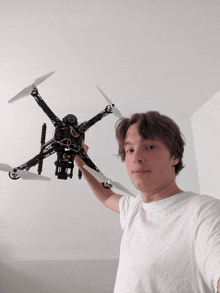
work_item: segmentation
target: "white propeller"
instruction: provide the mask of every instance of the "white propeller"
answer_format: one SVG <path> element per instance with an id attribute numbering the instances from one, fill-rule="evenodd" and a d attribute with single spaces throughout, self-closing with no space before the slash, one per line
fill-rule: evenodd
<path id="1" fill-rule="evenodd" d="M 36 79 L 35 79 L 34 83 L 29 86 L 25 88 L 11 99 L 7 102 L 11 103 L 22 98 L 27 96 L 30 95 L 34 88 L 35 87 L 40 84 L 53 74 L 56 72 L 54 71 L 53 71 L 49 73 Z"/>
<path id="2" fill-rule="evenodd" d="M 51 179 L 51 178 L 36 174 L 28 171 L 20 170 L 16 170 L 16 172 L 13 170 L 17 168 L 13 168 L 9 165 L 4 163 L 0 163 L 0 170 L 3 171 L 12 173 L 12 176 L 14 173 L 15 178 L 18 177 L 22 178 L 24 180 L 35 180 L 50 181 Z"/>
<path id="3" fill-rule="evenodd" d="M 100 182 L 103 183 L 107 183 L 112 185 L 116 188 L 130 195 L 135 197 L 136 196 L 132 193 L 118 182 L 114 181 L 113 181 L 110 179 L 109 179 L 104 175 L 100 172 L 98 172 L 86 165 L 83 165 L 84 169 L 85 169 L 92 175 Z"/>
<path id="4" fill-rule="evenodd" d="M 104 97 L 108 103 L 112 106 L 113 114 L 120 119 L 121 118 L 123 118 L 122 114 L 120 112 L 115 106 L 112 102 L 101 89 L 97 86 L 98 89 Z"/>

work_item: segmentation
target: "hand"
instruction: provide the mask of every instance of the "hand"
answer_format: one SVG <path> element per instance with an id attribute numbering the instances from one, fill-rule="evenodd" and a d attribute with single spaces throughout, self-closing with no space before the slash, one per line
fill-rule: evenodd
<path id="1" fill-rule="evenodd" d="M 85 162 L 77 155 L 75 158 L 74 162 L 76 163 L 79 169 L 81 169 L 82 172 L 83 168 L 83 165 L 85 165 Z M 83 140 L 82 145 L 82 147 L 85 151 L 87 153 L 89 148 L 84 142 Z"/>
<path id="2" fill-rule="evenodd" d="M 89 148 L 84 142 L 83 140 L 82 144 L 82 148 L 85 150 L 86 154 Z"/>

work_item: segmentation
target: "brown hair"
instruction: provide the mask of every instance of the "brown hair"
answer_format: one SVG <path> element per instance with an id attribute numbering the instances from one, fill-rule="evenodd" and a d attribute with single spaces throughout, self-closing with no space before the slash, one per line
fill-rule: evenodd
<path id="1" fill-rule="evenodd" d="M 179 158 L 179 163 L 175 165 L 175 173 L 176 175 L 184 168 L 182 160 L 184 149 L 185 143 L 179 128 L 177 124 L 173 120 L 167 116 L 161 114 L 157 111 L 149 111 L 145 113 L 138 113 L 134 114 L 129 118 L 121 118 L 116 124 L 116 136 L 119 146 L 118 151 L 118 155 L 123 162 L 125 159 L 125 155 L 124 144 L 126 133 L 129 127 L 133 124 L 138 123 L 138 130 L 139 134 L 142 138 L 147 139 L 153 140 L 157 138 L 161 139 L 170 151 L 171 157 Z"/>

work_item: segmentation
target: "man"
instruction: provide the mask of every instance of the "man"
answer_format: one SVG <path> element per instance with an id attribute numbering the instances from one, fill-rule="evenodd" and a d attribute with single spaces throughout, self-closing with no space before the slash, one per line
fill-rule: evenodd
<path id="1" fill-rule="evenodd" d="M 126 165 L 127 171 L 133 185 L 140 191 L 140 195 L 135 198 L 130 196 L 123 196 L 115 193 L 111 190 L 104 189 L 101 184 L 82 167 L 84 163 L 77 157 L 76 162 L 97 198 L 108 208 L 120 214 L 121 225 L 124 231 L 121 243 L 119 263 L 114 293 L 201 293 L 220 292 L 220 285 L 218 281 L 220 277 L 220 201 L 212 197 L 183 191 L 176 184 L 175 177 L 183 167 L 182 159 L 184 148 L 184 143 L 179 128 L 172 119 L 155 111 L 133 115 L 129 118 L 123 118 L 116 124 L 116 135 L 119 146 L 119 155 Z M 87 152 L 88 147 L 84 146 Z"/>

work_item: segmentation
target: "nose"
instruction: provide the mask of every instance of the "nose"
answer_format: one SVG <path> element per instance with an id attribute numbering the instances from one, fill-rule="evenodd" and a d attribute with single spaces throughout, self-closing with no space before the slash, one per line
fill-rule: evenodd
<path id="1" fill-rule="evenodd" d="M 136 150 L 134 154 L 133 161 L 134 159 L 134 163 L 142 164 L 145 163 L 146 159 L 143 153 L 144 152 L 140 150 Z"/>

